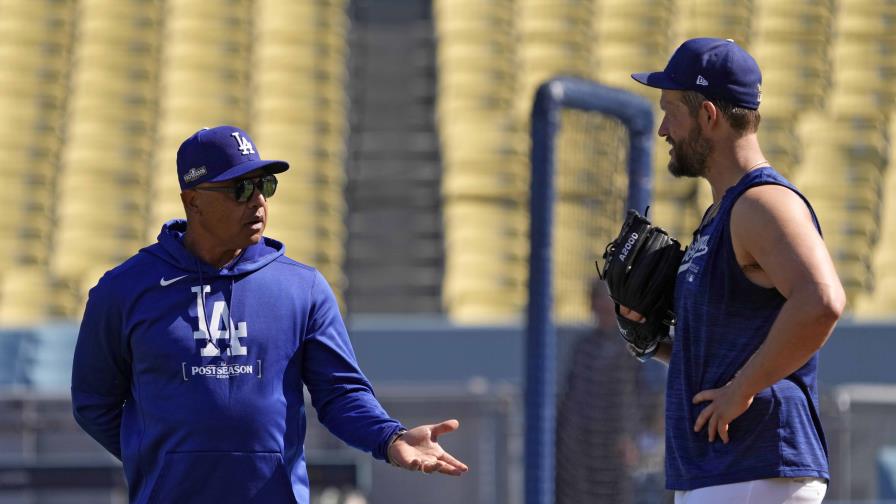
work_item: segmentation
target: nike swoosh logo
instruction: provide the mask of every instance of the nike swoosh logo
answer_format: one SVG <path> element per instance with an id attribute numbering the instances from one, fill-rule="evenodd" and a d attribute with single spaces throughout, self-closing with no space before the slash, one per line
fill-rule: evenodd
<path id="1" fill-rule="evenodd" d="M 160 285 L 164 287 L 169 285 L 179 280 L 184 278 L 189 275 L 184 275 L 179 277 L 178 277 L 167 280 L 164 277 L 160 279 Z"/>

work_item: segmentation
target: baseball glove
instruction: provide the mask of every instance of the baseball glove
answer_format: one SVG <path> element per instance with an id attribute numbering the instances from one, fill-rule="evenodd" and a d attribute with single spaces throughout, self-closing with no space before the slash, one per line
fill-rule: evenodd
<path id="1" fill-rule="evenodd" d="M 600 277 L 606 281 L 612 298 L 616 304 L 617 321 L 623 337 L 627 342 L 629 351 L 643 361 L 653 356 L 661 340 L 668 339 L 670 327 L 675 324 L 675 316 L 671 306 L 676 276 L 683 254 L 680 243 L 661 228 L 654 225 L 635 210 L 630 210 L 617 238 L 607 245 L 603 258 L 604 266 L 597 265 Z M 644 316 L 644 322 L 635 322 L 621 315 L 619 310 L 620 304 Z"/>

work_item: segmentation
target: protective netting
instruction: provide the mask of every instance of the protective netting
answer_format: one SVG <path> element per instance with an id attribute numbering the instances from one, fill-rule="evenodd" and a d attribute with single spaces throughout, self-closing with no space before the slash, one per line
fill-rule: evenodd
<path id="1" fill-rule="evenodd" d="M 628 131 L 621 121 L 605 114 L 575 109 L 563 109 L 556 139 L 556 186 L 553 229 L 553 276 L 555 321 L 560 325 L 577 324 L 588 325 L 570 353 L 565 375 L 558 378 L 556 449 L 556 504 L 589 502 L 618 504 L 662 501 L 665 495 L 662 490 L 662 386 L 657 377 L 628 354 L 616 330 L 611 303 L 604 288 L 596 279 L 595 260 L 601 257 L 607 243 L 616 236 L 623 219 L 628 193 Z"/>
<path id="2" fill-rule="evenodd" d="M 603 114 L 575 109 L 563 109 L 556 139 L 556 195 L 553 226 L 553 259 L 554 316 L 557 324 L 586 323 L 592 321 L 588 293 L 590 280 L 596 276 L 594 261 L 602 254 L 605 246 L 617 233 L 622 220 L 628 191 L 627 159 L 628 135 L 626 128 L 619 120 Z"/>

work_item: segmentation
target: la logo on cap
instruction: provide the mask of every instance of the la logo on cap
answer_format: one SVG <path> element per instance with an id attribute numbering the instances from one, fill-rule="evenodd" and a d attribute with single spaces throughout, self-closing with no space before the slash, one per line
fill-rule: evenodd
<path id="1" fill-rule="evenodd" d="M 237 140 L 238 147 L 243 155 L 254 154 L 255 152 L 251 143 L 246 138 L 241 136 L 239 132 L 234 132 L 230 134 Z"/>

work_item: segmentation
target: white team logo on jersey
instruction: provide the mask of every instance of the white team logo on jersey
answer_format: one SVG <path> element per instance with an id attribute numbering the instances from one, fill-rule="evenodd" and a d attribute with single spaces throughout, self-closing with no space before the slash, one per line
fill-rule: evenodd
<path id="1" fill-rule="evenodd" d="M 709 235 L 702 235 L 697 237 L 691 245 L 687 249 L 678 270 L 679 274 L 685 271 L 688 271 L 686 278 L 688 282 L 693 282 L 700 268 L 697 264 L 693 264 L 695 258 L 704 255 L 708 252 L 708 245 Z"/>
<path id="2" fill-rule="evenodd" d="M 223 301 L 216 301 L 213 306 L 211 319 L 207 319 L 202 294 L 210 292 L 210 286 L 204 284 L 201 288 L 197 286 L 190 289 L 196 294 L 197 302 L 198 330 L 193 333 L 194 339 L 208 342 L 200 352 L 203 357 L 221 356 L 220 347 L 225 346 L 227 355 L 236 356 L 242 356 L 247 355 L 247 349 L 240 341 L 248 336 L 246 322 L 235 323 L 230 316 L 227 304 Z M 226 345 L 219 344 L 222 340 L 226 341 Z"/>
<path id="3" fill-rule="evenodd" d="M 193 332 L 193 338 L 204 344 L 199 354 L 203 357 L 221 357 L 223 352 L 225 356 L 247 356 L 247 348 L 241 340 L 247 338 L 248 334 L 246 321 L 235 323 L 231 317 L 226 302 L 217 300 L 213 306 L 211 319 L 207 319 L 202 295 L 211 291 L 209 285 L 191 287 L 192 292 L 196 294 L 198 329 Z M 252 363 L 236 363 L 224 361 L 214 361 L 201 364 L 182 362 L 182 374 L 184 381 L 189 381 L 192 377 L 201 376 L 227 379 L 233 376 L 246 375 L 254 376 L 260 379 L 262 375 L 262 360 L 257 360 Z M 181 278 L 168 281 L 173 282 Z"/>
<path id="4" fill-rule="evenodd" d="M 238 147 L 243 155 L 254 154 L 255 152 L 254 148 L 249 140 L 241 136 L 239 132 L 234 132 L 231 134 L 237 142 Z"/>

